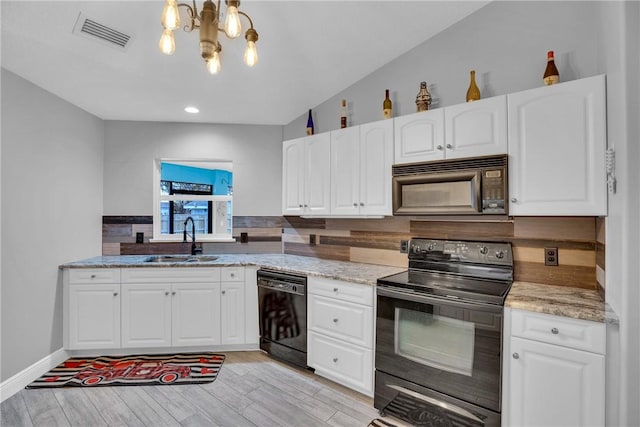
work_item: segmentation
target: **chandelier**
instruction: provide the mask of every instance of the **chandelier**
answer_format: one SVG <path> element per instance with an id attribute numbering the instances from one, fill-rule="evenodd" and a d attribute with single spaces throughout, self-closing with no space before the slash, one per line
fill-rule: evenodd
<path id="1" fill-rule="evenodd" d="M 242 31 L 240 15 L 246 17 L 249 22 L 250 27 L 245 34 L 247 44 L 244 55 L 244 63 L 252 68 L 258 61 L 256 43 L 258 39 L 258 34 L 253 27 L 253 22 L 247 14 L 238 10 L 240 0 L 225 0 L 226 8 L 224 27 L 219 28 L 220 8 L 220 1 L 215 5 L 212 0 L 206 0 L 203 5 L 201 13 L 198 12 L 195 0 L 193 0 L 193 6 L 183 3 L 177 3 L 177 0 L 165 0 L 161 21 L 164 28 L 159 44 L 160 50 L 165 54 L 170 55 L 175 52 L 175 43 L 173 31 L 180 27 L 179 7 L 184 7 L 188 12 L 190 24 L 184 26 L 183 31 L 189 32 L 199 28 L 200 46 L 200 52 L 208 70 L 212 74 L 217 74 L 221 68 L 220 55 L 222 48 L 218 38 L 218 32 L 223 32 L 230 39 L 238 37 Z"/>

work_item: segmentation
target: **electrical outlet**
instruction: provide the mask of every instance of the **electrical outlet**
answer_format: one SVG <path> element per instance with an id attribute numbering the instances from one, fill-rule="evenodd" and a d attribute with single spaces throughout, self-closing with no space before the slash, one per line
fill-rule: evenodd
<path id="1" fill-rule="evenodd" d="M 316 244 L 316 235 L 314 234 L 310 234 L 309 237 L 309 245 L 311 246 L 315 246 Z"/>
<path id="2" fill-rule="evenodd" d="M 240 242 L 243 243 L 248 243 L 248 233 L 246 232 L 241 232 L 240 235 Z"/>
<path id="3" fill-rule="evenodd" d="M 408 240 L 401 240 L 400 243 L 400 253 L 408 253 Z"/>
<path id="4" fill-rule="evenodd" d="M 558 266 L 558 248 L 544 248 L 545 260 L 545 265 L 550 266 Z"/>

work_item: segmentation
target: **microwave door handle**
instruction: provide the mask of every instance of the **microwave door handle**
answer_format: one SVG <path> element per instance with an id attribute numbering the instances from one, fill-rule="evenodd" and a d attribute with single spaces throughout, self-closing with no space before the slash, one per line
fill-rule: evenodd
<path id="1" fill-rule="evenodd" d="M 467 410 L 459 407 L 450 403 L 440 401 L 409 389 L 400 386 L 394 385 L 388 385 L 388 387 L 393 389 L 399 392 L 442 408 L 448 411 L 453 412 L 466 418 L 482 424 L 484 424 L 483 420 Z"/>
<path id="2" fill-rule="evenodd" d="M 460 300 L 449 299 L 445 297 L 439 298 L 413 292 L 402 291 L 377 285 L 376 290 L 377 295 L 425 304 L 445 306 L 448 306 L 479 311 L 502 313 L 504 307 L 487 304 L 477 304 Z"/>
<path id="3" fill-rule="evenodd" d="M 473 180 L 474 194 L 473 196 L 475 203 L 474 207 L 476 212 L 481 213 L 483 212 L 482 201 L 481 187 L 482 179 L 482 172 L 478 171 L 475 175 L 476 175 Z"/>

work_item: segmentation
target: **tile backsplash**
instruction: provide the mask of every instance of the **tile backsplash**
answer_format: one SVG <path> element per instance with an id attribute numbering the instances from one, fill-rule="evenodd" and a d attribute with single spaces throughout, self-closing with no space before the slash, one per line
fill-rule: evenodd
<path id="1" fill-rule="evenodd" d="M 605 229 L 603 217 L 516 217 L 497 220 L 450 219 L 426 219 L 422 217 L 387 217 L 380 219 L 306 219 L 298 217 L 262 216 L 235 216 L 233 226 L 236 243 L 203 243 L 203 253 L 284 253 L 340 260 L 403 267 L 407 266 L 407 255 L 400 252 L 400 241 L 415 237 L 468 240 L 509 241 L 513 246 L 515 280 L 604 290 Z M 171 253 L 187 253 L 191 246 L 181 243 L 148 243 L 152 233 L 152 216 L 104 216 L 103 221 L 103 255 Z M 544 266 L 544 250 L 548 247 L 558 248 L 559 266 Z M 144 244 L 136 243 L 136 232 L 144 232 Z M 240 243 L 241 233 L 247 233 L 247 243 Z"/>

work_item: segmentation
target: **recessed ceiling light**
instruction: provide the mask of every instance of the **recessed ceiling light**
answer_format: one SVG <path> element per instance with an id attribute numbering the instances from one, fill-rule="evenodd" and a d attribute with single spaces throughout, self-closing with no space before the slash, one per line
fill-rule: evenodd
<path id="1" fill-rule="evenodd" d="M 195 107 L 191 106 L 187 107 L 184 110 L 188 113 L 194 114 L 199 113 L 199 109 Z"/>

